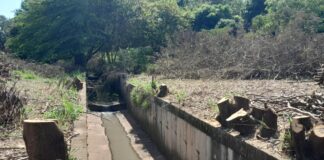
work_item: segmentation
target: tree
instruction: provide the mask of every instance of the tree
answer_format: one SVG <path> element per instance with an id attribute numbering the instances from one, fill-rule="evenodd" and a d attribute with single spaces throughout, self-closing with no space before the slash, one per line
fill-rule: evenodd
<path id="1" fill-rule="evenodd" d="M 245 30 L 249 30 L 251 26 L 252 22 L 252 19 L 257 16 L 265 13 L 265 7 L 266 9 L 265 1 L 267 0 L 251 0 L 250 3 L 247 4 L 247 7 L 244 16 L 244 26 Z"/>
<path id="2" fill-rule="evenodd" d="M 0 52 L 2 49 L 2 52 L 5 48 L 5 45 L 6 39 L 8 32 L 8 28 L 9 20 L 7 20 L 5 16 L 0 15 Z"/>
<path id="3" fill-rule="evenodd" d="M 22 9 L 17 12 L 17 15 L 14 19 L 16 33 L 11 36 L 9 40 L 8 45 L 17 56 L 24 58 L 47 62 L 53 62 L 59 59 L 65 59 L 74 58 L 76 65 L 84 65 L 87 60 L 94 54 L 102 49 L 109 50 L 113 50 L 113 48 L 123 47 L 129 44 L 124 42 L 125 39 L 120 38 L 129 33 L 128 30 L 132 26 L 131 20 L 127 17 L 132 10 L 128 5 L 124 5 L 122 1 L 108 0 L 25 0 L 22 5 Z"/>
<path id="4" fill-rule="evenodd" d="M 253 20 L 252 27 L 253 30 L 258 31 L 275 34 L 281 30 L 283 30 L 290 21 L 294 19 L 301 14 L 298 14 L 302 12 L 311 16 L 318 17 L 318 23 L 315 27 L 318 32 L 321 32 L 321 24 L 324 24 L 324 1 L 320 0 L 266 0 L 265 4 L 266 4 L 266 14 L 256 16 Z"/>
<path id="5" fill-rule="evenodd" d="M 194 16 L 193 20 L 192 25 L 193 30 L 198 31 L 202 31 L 200 30 L 205 29 L 207 30 L 215 28 L 218 23 L 221 19 L 231 19 L 232 17 L 230 8 L 226 5 L 216 5 L 204 4 L 200 6 L 194 11 Z"/>

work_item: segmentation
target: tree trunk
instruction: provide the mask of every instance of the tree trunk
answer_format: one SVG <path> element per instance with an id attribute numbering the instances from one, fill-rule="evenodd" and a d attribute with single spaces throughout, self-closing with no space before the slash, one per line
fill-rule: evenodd
<path id="1" fill-rule="evenodd" d="M 25 120 L 23 126 L 23 137 L 26 145 L 26 149 L 30 160 L 56 160 L 58 159 L 63 160 L 67 160 L 68 158 L 67 152 L 67 148 L 66 144 L 64 140 L 64 136 L 57 126 L 55 120 Z"/>

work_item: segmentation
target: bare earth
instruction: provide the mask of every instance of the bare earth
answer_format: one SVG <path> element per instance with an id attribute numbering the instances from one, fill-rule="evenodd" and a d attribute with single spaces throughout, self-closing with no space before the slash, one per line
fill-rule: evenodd
<path id="1" fill-rule="evenodd" d="M 305 82 L 285 80 L 198 80 L 176 79 L 165 79 L 157 77 L 157 81 L 159 84 L 163 83 L 168 86 L 170 93 L 168 96 L 163 99 L 179 106 L 183 110 L 203 120 L 212 124 L 218 123 L 215 119 L 217 115 L 217 102 L 224 97 L 230 97 L 234 95 L 239 95 L 247 97 L 251 100 L 251 105 L 254 106 L 263 107 L 264 101 L 268 101 L 268 106 L 273 108 L 277 111 L 287 106 L 286 103 L 277 103 L 277 101 L 283 101 L 288 98 L 310 95 L 316 92 L 323 94 L 323 90 L 315 82 L 309 81 Z M 283 143 L 283 138 L 285 129 L 289 128 L 289 117 L 292 117 L 298 114 L 291 111 L 279 112 L 278 125 L 279 123 L 279 131 L 276 137 L 266 140 L 257 139 L 256 136 L 252 137 L 244 137 L 243 139 L 247 142 L 265 151 L 282 159 L 287 159 L 288 157 L 282 149 Z M 130 82 L 134 81 L 141 81 L 150 82 L 152 78 L 145 75 L 142 75 L 131 78 Z M 229 130 L 231 133 L 233 130 Z"/>

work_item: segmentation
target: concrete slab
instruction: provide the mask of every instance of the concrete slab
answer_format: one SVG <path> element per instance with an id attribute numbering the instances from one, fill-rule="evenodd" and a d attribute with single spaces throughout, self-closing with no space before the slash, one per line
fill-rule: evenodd
<path id="1" fill-rule="evenodd" d="M 112 160 L 112 157 L 111 152 L 109 147 L 109 143 L 105 134 L 105 130 L 102 126 L 102 121 L 100 117 L 94 115 L 88 114 L 87 116 L 88 136 L 87 140 L 88 146 L 88 159 L 91 160 Z"/>
<path id="2" fill-rule="evenodd" d="M 75 136 L 71 140 L 71 147 L 70 154 L 71 154 L 73 158 L 75 158 L 79 160 L 88 160 L 87 149 L 87 116 L 86 114 L 82 114 L 79 118 L 79 119 L 74 122 L 74 127 L 73 131 Z M 80 103 L 82 106 L 82 111 L 85 112 L 86 112 L 87 108 L 86 110 L 86 85 L 83 81 L 83 88 L 79 93 L 79 97 Z"/>

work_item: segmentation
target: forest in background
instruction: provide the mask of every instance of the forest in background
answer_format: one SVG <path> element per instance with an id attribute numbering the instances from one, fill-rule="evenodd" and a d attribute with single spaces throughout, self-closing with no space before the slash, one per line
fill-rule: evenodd
<path id="1" fill-rule="evenodd" d="M 43 63 L 56 63 L 74 69 L 86 68 L 99 72 L 106 70 L 116 70 L 131 73 L 147 72 L 153 74 L 161 74 L 168 77 L 177 78 L 227 78 L 256 79 L 308 78 L 314 75 L 316 70 L 324 60 L 324 0 L 319 0 L 24 0 L 20 9 L 16 11 L 16 16 L 10 20 L 0 15 L 0 49 L 20 58 Z"/>

